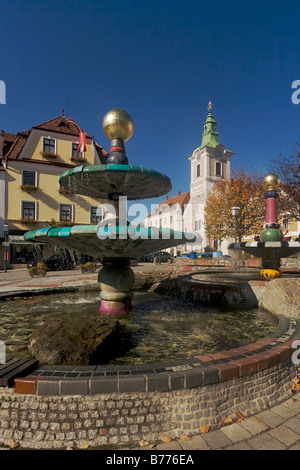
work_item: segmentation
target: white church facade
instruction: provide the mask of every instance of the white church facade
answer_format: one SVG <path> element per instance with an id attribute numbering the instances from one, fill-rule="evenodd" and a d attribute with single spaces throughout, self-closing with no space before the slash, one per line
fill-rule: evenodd
<path id="1" fill-rule="evenodd" d="M 209 239 L 205 231 L 205 206 L 214 182 L 223 179 L 228 179 L 230 176 L 230 162 L 233 152 L 225 148 L 218 140 L 218 133 L 216 129 L 216 122 L 212 114 L 212 106 L 210 101 L 208 108 L 208 114 L 204 126 L 201 145 L 195 148 L 189 158 L 191 169 L 190 191 L 185 193 L 183 198 L 179 193 L 176 197 L 167 198 L 153 211 L 149 214 L 145 221 L 145 227 L 152 226 L 177 229 L 185 231 L 192 231 L 198 233 L 200 242 L 194 245 L 187 244 L 176 248 L 177 252 L 170 250 L 173 255 L 185 252 L 195 251 L 199 253 L 204 252 L 205 248 L 213 244 L 215 242 Z M 223 241 L 221 246 L 214 246 L 214 248 L 219 250 L 226 254 L 227 250 L 228 241 Z"/>

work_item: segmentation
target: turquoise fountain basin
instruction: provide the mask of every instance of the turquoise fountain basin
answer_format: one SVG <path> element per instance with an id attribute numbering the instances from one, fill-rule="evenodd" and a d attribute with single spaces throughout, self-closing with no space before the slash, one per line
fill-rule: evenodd
<path id="1" fill-rule="evenodd" d="M 77 226 L 60 228 L 54 227 L 48 227 L 28 232 L 24 235 L 24 239 L 33 243 L 45 243 L 51 245 L 55 245 L 95 257 L 124 257 L 133 258 L 141 256 L 148 253 L 164 249 L 186 243 L 191 244 L 199 242 L 199 235 L 194 232 L 184 232 L 152 227 L 144 228 L 129 226 L 111 226 L 89 225 L 75 225 Z"/>
<path id="2" fill-rule="evenodd" d="M 164 174 L 141 166 L 120 164 L 102 164 L 100 165 L 88 165 L 78 166 L 62 173 L 59 178 L 59 182 L 61 186 L 70 191 L 71 194 L 79 194 L 89 196 L 93 198 L 106 199 L 112 196 L 126 195 L 128 200 L 133 200 L 157 197 L 161 196 L 169 192 L 172 188 L 171 180 Z"/>

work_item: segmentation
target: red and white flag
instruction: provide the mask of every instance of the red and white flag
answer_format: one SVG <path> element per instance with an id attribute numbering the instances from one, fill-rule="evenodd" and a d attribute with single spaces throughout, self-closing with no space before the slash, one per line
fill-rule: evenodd
<path id="1" fill-rule="evenodd" d="M 85 134 L 77 124 L 72 119 L 68 119 L 68 121 L 74 125 L 77 129 L 79 134 L 79 144 L 77 149 L 77 153 L 85 152 L 87 151 L 86 144 L 86 138 Z"/>

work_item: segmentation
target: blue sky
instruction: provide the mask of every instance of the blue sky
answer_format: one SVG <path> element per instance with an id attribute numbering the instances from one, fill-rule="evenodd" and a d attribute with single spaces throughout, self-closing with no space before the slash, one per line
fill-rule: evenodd
<path id="1" fill-rule="evenodd" d="M 61 114 L 61 109 L 108 151 L 109 143 L 102 131 L 102 118 L 111 108 L 123 108 L 132 116 L 134 123 L 134 134 L 126 144 L 129 161 L 167 174 L 172 179 L 173 189 L 170 195 L 189 190 L 190 166 L 187 158 L 200 143 L 208 104 L 211 99 L 220 142 L 235 153 L 232 159 L 232 169 L 244 168 L 249 171 L 256 168 L 267 171 L 271 159 L 281 153 L 292 153 L 296 142 L 300 137 L 300 106 L 292 103 L 292 82 L 300 79 L 300 53 L 299 2 L 219 1 L 139 0 L 87 0 L 39 1 L 1 0 L 1 25 L 0 34 L 1 54 L 0 79 L 6 83 L 6 105 L 0 105 L 0 128 L 10 132 L 24 130 Z"/>

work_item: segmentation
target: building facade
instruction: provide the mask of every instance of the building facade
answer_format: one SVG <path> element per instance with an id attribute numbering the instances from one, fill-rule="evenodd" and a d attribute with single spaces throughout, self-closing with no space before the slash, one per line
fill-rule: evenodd
<path id="1" fill-rule="evenodd" d="M 216 128 L 216 122 L 213 117 L 210 102 L 208 108 L 208 114 L 204 126 L 201 145 L 195 148 L 191 155 L 188 157 L 191 167 L 190 200 L 189 215 L 189 230 L 198 232 L 202 240 L 201 245 L 194 246 L 194 251 L 202 252 L 208 246 L 212 245 L 213 241 L 208 238 L 205 232 L 205 205 L 211 191 L 213 183 L 219 180 L 230 178 L 230 162 L 233 152 L 227 149 L 219 142 L 218 135 Z M 227 241 L 221 246 L 216 246 L 213 248 L 226 252 Z"/>
<path id="2" fill-rule="evenodd" d="M 175 197 L 170 197 L 166 196 L 165 200 L 160 203 L 157 207 L 153 209 L 144 222 L 145 227 L 168 228 L 177 231 L 182 231 L 185 224 L 184 217 L 187 213 L 186 208 L 188 206 L 190 199 L 190 192 L 181 193 L 180 190 Z M 176 256 L 186 251 L 187 247 L 184 245 L 180 245 L 175 247 L 172 247 L 168 250 L 172 256 Z M 187 226 L 183 231 L 187 231 Z"/>
<path id="3" fill-rule="evenodd" d="M 145 226 L 160 226 L 164 228 L 176 228 L 169 220 L 176 220 L 172 215 L 174 208 L 170 201 L 176 201 L 177 213 L 178 215 L 176 229 L 186 231 L 197 232 L 199 236 L 199 243 L 192 245 L 187 244 L 177 248 L 181 253 L 192 251 L 202 252 L 214 242 L 208 238 L 205 232 L 205 206 L 214 182 L 222 179 L 226 179 L 230 177 L 230 162 L 233 152 L 227 149 L 219 142 L 218 135 L 216 128 L 216 122 L 212 114 L 212 106 L 209 102 L 208 109 L 208 114 L 204 123 L 203 128 L 202 140 L 200 146 L 196 147 L 188 158 L 191 170 L 190 191 L 184 193 L 187 197 L 179 203 L 178 196 L 165 199 L 158 207 L 156 211 L 152 211 L 148 216 L 145 222 Z M 222 250 L 224 254 L 227 253 L 227 246 L 228 242 L 223 242 L 222 246 L 214 246 L 214 248 Z"/>
<path id="4" fill-rule="evenodd" d="M 66 170 L 75 166 L 101 164 L 106 162 L 107 153 L 96 143 L 92 137 L 82 132 L 78 125 L 62 115 L 33 127 L 28 131 L 11 134 L 0 130 L 0 242 L 5 239 L 4 222 L 8 226 L 9 256 L 9 261 L 13 263 L 20 262 L 26 262 L 32 255 L 33 246 L 23 242 L 23 235 L 29 230 L 34 230 L 49 225 L 64 225 L 97 223 L 102 214 L 99 208 L 99 201 L 85 196 L 77 195 L 72 195 L 59 186 L 59 175 Z M 85 147 L 79 148 L 80 135 L 84 138 Z M 50 248 L 45 246 L 40 248 L 46 253 Z M 0 258 L 3 264 L 3 254 Z"/>

